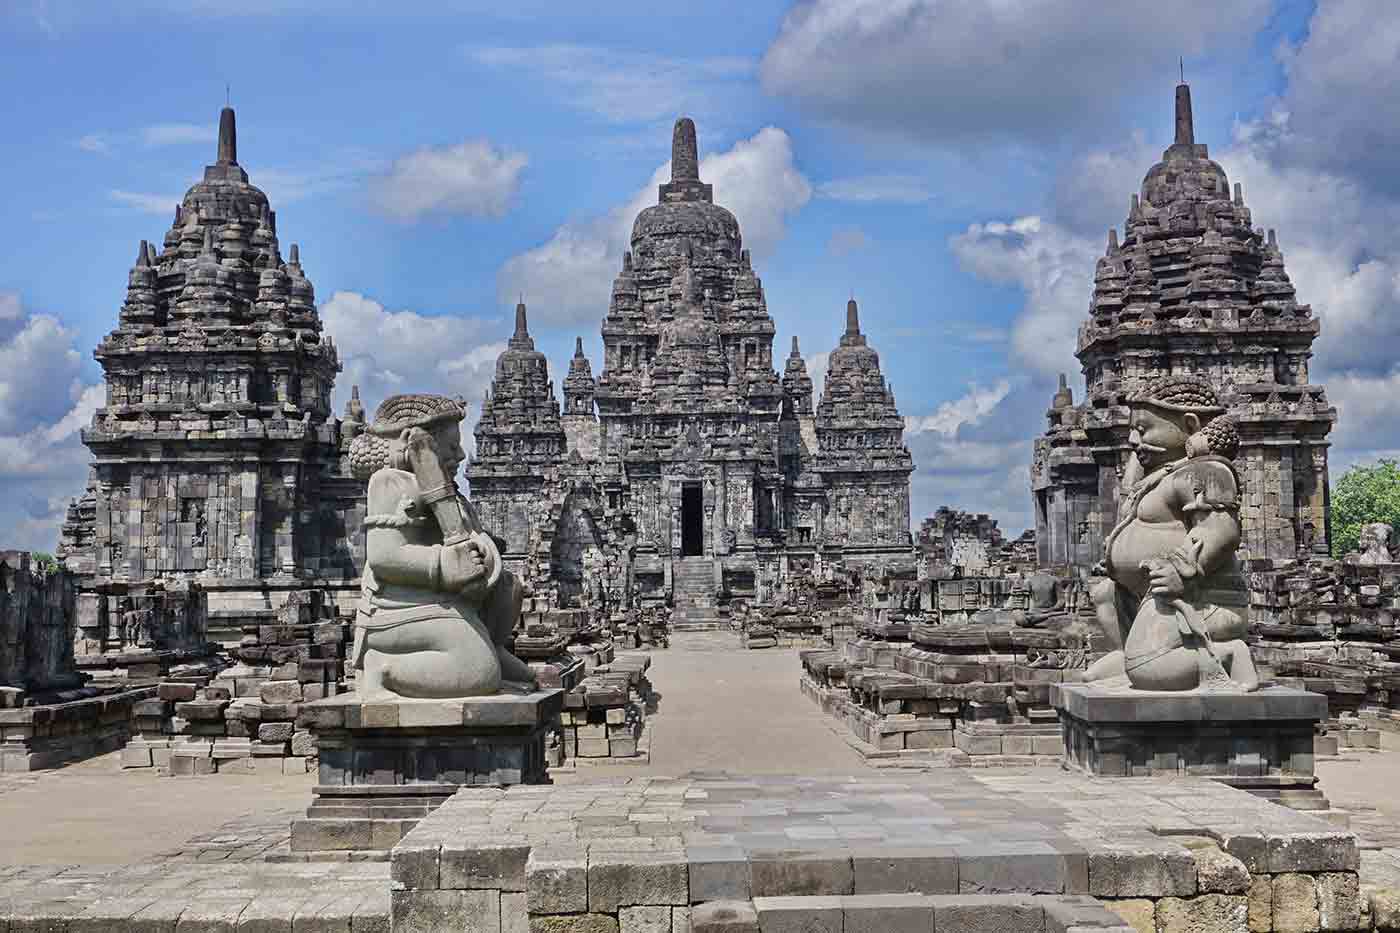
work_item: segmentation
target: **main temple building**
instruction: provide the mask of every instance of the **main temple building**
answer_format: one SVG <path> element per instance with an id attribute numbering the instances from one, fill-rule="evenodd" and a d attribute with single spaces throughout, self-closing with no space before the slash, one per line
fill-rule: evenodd
<path id="1" fill-rule="evenodd" d="M 1048 414 L 1049 430 L 1036 442 L 1032 481 L 1040 565 L 1088 567 L 1103 556 L 1103 540 L 1116 521 L 1120 478 L 1130 452 L 1128 397 L 1152 380 L 1171 374 L 1198 374 L 1220 387 L 1240 435 L 1238 463 L 1249 496 L 1241 505 L 1245 553 L 1252 558 L 1289 559 L 1328 555 L 1328 434 L 1337 417 L 1322 387 L 1309 381 L 1309 364 L 1320 323 L 1310 307 L 1297 302 L 1274 231 L 1254 228 L 1238 181 L 1232 191 L 1225 172 L 1195 139 L 1189 86 L 1176 88 L 1175 139 L 1132 197 L 1123 239 L 1110 229 L 1105 255 L 1098 260 L 1089 319 L 1079 328 L 1077 354 L 1087 384 L 1085 401 L 1076 406 L 1064 377 Z"/>
<path id="2" fill-rule="evenodd" d="M 563 384 L 562 410 L 543 355 L 533 347 L 524 304 L 517 307 L 515 333 L 501 357 L 475 429 L 476 452 L 467 468 L 471 496 L 487 525 L 507 540 L 506 559 L 538 588 L 550 588 L 561 605 L 634 596 L 651 603 L 673 594 L 679 612 L 702 614 L 724 596 L 770 599 L 791 571 L 914 576 L 909 516 L 912 457 L 903 442 L 903 423 L 873 347 L 862 332 L 856 302 L 850 300 L 818 403 L 795 337 L 780 377 L 772 351 L 776 329 L 734 215 L 713 201 L 712 187 L 700 180 L 694 124 L 682 118 L 674 128 L 670 182 L 660 185 L 658 202 L 638 214 L 602 327 L 604 363 L 596 379 L 579 340 Z"/>

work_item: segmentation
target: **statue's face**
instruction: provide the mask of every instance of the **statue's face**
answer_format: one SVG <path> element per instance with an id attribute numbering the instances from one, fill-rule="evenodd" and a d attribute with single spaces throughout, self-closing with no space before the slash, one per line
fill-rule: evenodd
<path id="1" fill-rule="evenodd" d="M 456 422 L 449 422 L 439 425 L 434 432 L 435 445 L 445 476 L 455 477 L 459 468 L 465 459 L 465 452 L 462 445 L 460 424 Z"/>
<path id="2" fill-rule="evenodd" d="M 1155 467 L 1185 457 L 1187 439 L 1191 432 L 1188 428 L 1188 420 L 1197 420 L 1193 415 L 1172 415 L 1145 405 L 1137 405 L 1132 408 L 1131 429 L 1129 441 L 1143 467 Z"/>

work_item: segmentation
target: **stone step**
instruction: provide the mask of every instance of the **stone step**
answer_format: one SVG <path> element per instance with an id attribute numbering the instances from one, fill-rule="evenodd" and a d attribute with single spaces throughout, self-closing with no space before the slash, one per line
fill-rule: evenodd
<path id="1" fill-rule="evenodd" d="M 1098 933 L 1133 933 L 1131 927 L 1091 896 L 1067 895 L 982 894 L 935 895 L 909 894 L 756 897 L 749 901 L 706 901 L 693 907 L 691 927 L 732 933 L 765 930 L 975 930 L 1071 930 Z"/>

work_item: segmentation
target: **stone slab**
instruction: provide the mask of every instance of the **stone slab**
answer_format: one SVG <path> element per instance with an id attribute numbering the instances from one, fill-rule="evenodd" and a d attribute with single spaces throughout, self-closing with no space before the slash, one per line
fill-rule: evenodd
<path id="1" fill-rule="evenodd" d="M 1217 723 L 1262 720 L 1324 720 L 1327 716 L 1327 701 L 1324 695 L 1282 686 L 1267 687 L 1251 693 L 1212 693 L 1112 690 L 1086 683 L 1052 683 L 1050 687 L 1050 704 L 1082 720 L 1095 723 L 1108 722 L 1208 722 Z"/>

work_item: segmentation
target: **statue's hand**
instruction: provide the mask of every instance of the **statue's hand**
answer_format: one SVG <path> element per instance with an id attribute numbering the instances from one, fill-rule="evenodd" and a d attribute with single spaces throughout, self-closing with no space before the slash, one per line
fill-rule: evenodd
<path id="1" fill-rule="evenodd" d="M 1170 560 L 1155 559 L 1141 562 L 1139 567 L 1149 573 L 1149 595 L 1171 598 L 1184 596 L 1185 585 L 1181 575 L 1176 566 Z"/>
<path id="2" fill-rule="evenodd" d="M 442 590 L 448 592 L 462 591 L 473 581 L 486 579 L 487 569 L 478 550 L 471 541 L 443 546 L 440 558 Z"/>

